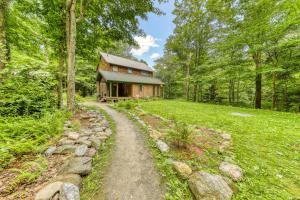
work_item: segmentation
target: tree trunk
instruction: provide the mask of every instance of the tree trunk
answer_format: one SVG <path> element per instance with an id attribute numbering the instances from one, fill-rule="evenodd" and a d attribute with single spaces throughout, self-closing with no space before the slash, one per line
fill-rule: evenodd
<path id="1" fill-rule="evenodd" d="M 75 112 L 75 58 L 76 38 L 76 21 L 75 12 L 76 0 L 67 0 L 66 7 L 67 5 L 66 14 L 66 24 L 67 51 L 67 101 L 67 110 L 73 113 Z"/>
<path id="2" fill-rule="evenodd" d="M 8 62 L 9 58 L 9 50 L 7 42 L 6 27 L 6 12 L 8 1 L 6 0 L 1 0 L 0 5 L 0 70 L 3 69 Z"/>
<path id="3" fill-rule="evenodd" d="M 238 76 L 237 84 L 237 88 L 236 97 L 236 101 L 239 106 L 240 100 L 240 93 L 239 95 L 240 91 L 240 79 Z"/>
<path id="4" fill-rule="evenodd" d="M 261 105 L 262 91 L 262 75 L 259 71 L 261 67 L 261 54 L 260 52 L 256 52 L 253 56 L 254 62 L 255 62 L 256 70 L 256 76 L 255 83 L 256 87 L 255 92 L 255 108 L 257 109 L 261 109 Z"/>
<path id="5" fill-rule="evenodd" d="M 62 109 L 63 107 L 63 79 L 64 67 L 64 63 L 65 57 L 63 47 L 61 47 L 59 58 L 58 73 L 58 78 L 57 76 L 58 80 L 57 93 L 58 100 L 57 98 L 57 104 L 59 109 Z"/>
<path id="6" fill-rule="evenodd" d="M 287 84 L 288 86 L 287 81 L 285 81 L 284 88 L 284 103 L 285 111 L 287 112 L 289 107 L 288 96 L 288 88 Z"/>
<path id="7" fill-rule="evenodd" d="M 272 110 L 275 110 L 276 104 L 276 76 L 275 72 L 273 72 L 272 77 Z"/>
<path id="8" fill-rule="evenodd" d="M 185 94 L 186 100 L 189 100 L 189 75 L 190 71 L 189 73 L 190 68 L 188 63 L 186 66 L 185 82 Z"/>
<path id="9" fill-rule="evenodd" d="M 232 81 L 232 91 L 231 89 L 232 93 L 232 103 L 235 104 L 235 83 L 233 79 Z"/>
<path id="10" fill-rule="evenodd" d="M 232 88 L 231 85 L 231 80 L 229 80 L 228 89 L 228 99 L 230 106 L 232 104 L 231 93 Z"/>
<path id="11" fill-rule="evenodd" d="M 196 102 L 197 101 L 197 97 L 198 87 L 197 83 L 194 84 L 194 88 L 193 101 Z"/>

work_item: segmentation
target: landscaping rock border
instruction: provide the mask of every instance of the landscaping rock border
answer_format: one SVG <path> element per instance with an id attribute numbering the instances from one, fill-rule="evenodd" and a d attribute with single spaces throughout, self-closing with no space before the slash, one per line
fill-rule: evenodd
<path id="1" fill-rule="evenodd" d="M 169 157 L 170 162 L 179 175 L 184 178 L 188 179 L 189 187 L 192 192 L 197 200 L 207 199 L 228 200 L 232 199 L 233 191 L 231 185 L 232 181 L 241 181 L 243 177 L 243 172 L 241 168 L 237 165 L 226 162 L 221 162 L 219 169 L 222 173 L 231 178 L 231 179 L 228 178 L 220 175 L 212 174 L 202 171 L 194 171 L 185 163 L 180 161 L 176 161 Z M 169 150 L 169 146 L 161 139 L 159 134 L 155 133 L 156 130 L 149 126 L 135 114 L 127 111 L 130 116 L 149 131 L 150 136 L 156 143 L 158 149 L 163 153 L 167 153 Z M 232 142 L 231 134 L 227 133 L 222 133 L 216 130 L 209 128 L 208 130 L 213 132 L 221 137 L 223 141 L 222 141 L 218 151 L 223 152 L 231 146 Z M 171 121 L 157 115 L 151 114 L 151 115 L 160 119 L 164 121 Z M 143 110 L 139 108 L 139 111 L 144 112 Z M 195 128 L 198 126 L 193 126 L 191 127 Z"/>
<path id="2" fill-rule="evenodd" d="M 60 154 L 70 156 L 61 167 L 57 176 L 53 178 L 35 194 L 35 200 L 80 200 L 80 190 L 82 179 L 82 177 L 88 175 L 92 169 L 92 159 L 96 154 L 99 147 L 106 139 L 112 135 L 112 131 L 109 127 L 109 123 L 102 114 L 95 110 L 80 114 L 79 119 L 88 121 L 89 125 L 88 128 L 83 128 L 77 131 L 72 130 L 72 121 L 67 121 L 64 126 L 64 137 L 60 140 L 56 146 L 49 147 L 44 153 L 47 157 L 53 154 Z"/>

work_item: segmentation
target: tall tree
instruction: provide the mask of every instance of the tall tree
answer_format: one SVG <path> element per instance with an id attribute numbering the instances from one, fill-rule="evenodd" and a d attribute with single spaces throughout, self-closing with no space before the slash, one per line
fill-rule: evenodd
<path id="1" fill-rule="evenodd" d="M 68 111 L 72 112 L 73 114 L 75 111 L 75 58 L 76 38 L 76 18 L 75 14 L 76 4 L 76 0 L 67 0 L 66 3 L 66 34 L 67 54 L 67 105 Z"/>
<path id="2" fill-rule="evenodd" d="M 6 30 L 7 18 L 7 14 L 8 0 L 1 0 L 0 3 L 0 70 L 3 69 L 8 62 L 9 58 L 9 49 L 7 41 Z"/>

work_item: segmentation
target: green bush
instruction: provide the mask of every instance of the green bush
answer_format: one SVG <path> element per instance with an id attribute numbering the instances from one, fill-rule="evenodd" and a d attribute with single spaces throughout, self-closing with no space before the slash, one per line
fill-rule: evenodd
<path id="1" fill-rule="evenodd" d="M 27 70 L 23 70 L 19 72 L 8 72 L 0 74 L 0 116 L 20 116 L 31 115 L 35 117 L 40 117 L 47 111 L 55 108 L 56 104 L 56 99 L 54 90 L 55 82 L 52 77 L 45 72 L 44 74 L 33 73 L 35 72 Z"/>

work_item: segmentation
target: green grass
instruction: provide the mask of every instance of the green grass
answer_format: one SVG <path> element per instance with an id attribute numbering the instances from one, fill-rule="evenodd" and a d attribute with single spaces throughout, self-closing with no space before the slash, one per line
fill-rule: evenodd
<path id="1" fill-rule="evenodd" d="M 183 121 L 189 124 L 203 126 L 231 133 L 233 138 L 233 145 L 236 162 L 243 168 L 245 177 L 243 182 L 237 184 L 238 190 L 233 199 L 300 199 L 300 118 L 299 114 L 287 113 L 264 110 L 258 110 L 225 106 L 187 102 L 183 101 L 162 100 L 160 101 L 140 102 L 141 107 L 146 111 L 152 113 L 157 114 L 169 119 L 174 117 L 178 120 Z M 252 114 L 255 116 L 247 117 L 234 116 L 229 113 L 237 112 Z"/>
<path id="2" fill-rule="evenodd" d="M 103 196 L 103 180 L 105 175 L 106 169 L 109 165 L 112 157 L 113 150 L 115 145 L 116 125 L 114 121 L 112 119 L 104 110 L 100 109 L 99 108 L 100 113 L 102 113 L 109 122 L 110 124 L 110 128 L 112 131 L 112 135 L 105 141 L 106 142 L 101 144 L 98 151 L 96 155 L 93 159 L 93 169 L 91 173 L 83 180 L 83 187 L 81 190 L 81 200 L 99 199 L 99 196 Z M 88 109 L 97 109 L 94 107 L 88 107 Z"/>

